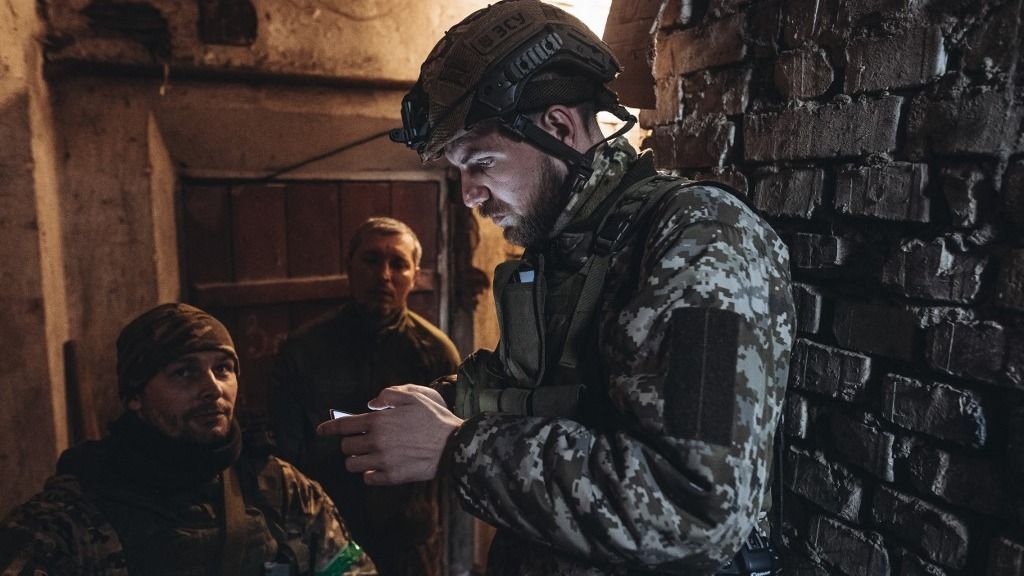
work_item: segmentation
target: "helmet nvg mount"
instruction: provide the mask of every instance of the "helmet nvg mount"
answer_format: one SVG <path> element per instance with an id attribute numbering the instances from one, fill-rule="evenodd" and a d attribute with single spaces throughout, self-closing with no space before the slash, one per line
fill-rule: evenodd
<path id="1" fill-rule="evenodd" d="M 438 158 L 449 142 L 480 121 L 492 119 L 545 152 L 563 160 L 578 177 L 590 174 L 590 162 L 586 155 L 566 145 L 537 126 L 526 114 L 554 104 L 572 105 L 588 101 L 594 102 L 597 110 L 608 110 L 627 124 L 612 137 L 625 133 L 636 121 L 604 84 L 616 77 L 620 67 L 607 46 L 579 20 L 562 10 L 535 0 L 505 0 L 473 13 L 447 32 L 422 65 L 419 80 L 402 101 L 403 128 L 392 130 L 389 137 L 417 151 L 423 161 Z M 557 71 L 538 78 L 538 72 Z"/>

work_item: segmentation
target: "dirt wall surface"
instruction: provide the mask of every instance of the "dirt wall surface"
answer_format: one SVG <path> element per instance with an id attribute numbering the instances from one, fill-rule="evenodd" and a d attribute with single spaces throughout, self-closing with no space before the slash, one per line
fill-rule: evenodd
<path id="1" fill-rule="evenodd" d="M 161 296 L 179 297 L 176 279 L 161 279 L 159 272 L 177 271 L 176 241 L 163 247 L 157 242 L 169 233 L 173 241 L 175 227 L 174 212 L 163 207 L 174 206 L 173 179 L 166 178 L 167 164 L 161 163 L 162 141 L 150 137 L 150 113 L 146 94 L 156 94 L 156 88 L 142 83 L 112 89 L 104 82 L 72 81 L 54 86 L 55 123 L 60 127 L 63 178 L 61 204 L 66 252 L 67 297 L 72 339 L 77 341 L 82 391 L 99 411 L 95 416 L 101 429 L 119 412 L 116 390 L 114 341 L 123 323 L 160 301 Z M 174 281 L 175 290 L 160 290 L 162 283 Z"/>
<path id="2" fill-rule="evenodd" d="M 172 73 L 177 70 L 230 71 L 264 76 L 295 76 L 334 82 L 342 80 L 403 84 L 415 82 L 420 65 L 443 30 L 483 4 L 479 1 L 461 0 L 439 3 L 410 0 L 348 0 L 344 2 L 321 0 L 286 2 L 245 0 L 181 2 L 174 0 L 152 0 L 144 2 L 98 2 L 91 0 L 44 2 L 52 48 L 48 54 L 50 62 L 137 66 L 168 65 Z"/>
<path id="3" fill-rule="evenodd" d="M 42 80 L 42 54 L 34 40 L 43 30 L 32 1 L 8 0 L 0 7 L 0 135 L 0 259 L 0 300 L 4 309 L 0 317 L 0 341 L 5 346 L 0 366 L 0 442 L 0 466 L 5 471 L 0 486 L 0 511 L 38 491 L 38 481 L 50 473 L 58 450 L 67 446 L 61 347 L 67 330 L 66 310 L 63 304 L 63 278 L 59 213 L 57 207 L 57 172 L 47 88 Z M 51 308 L 45 304 L 51 300 L 57 303 Z"/>
<path id="4" fill-rule="evenodd" d="M 660 167 L 691 177 L 722 180 L 775 225 L 790 247 L 799 313 L 799 331 L 793 355 L 786 417 L 785 524 L 792 557 L 786 574 L 905 575 L 909 574 L 1016 575 L 1024 572 L 1024 228 L 1022 132 L 1021 0 L 711 0 L 692 2 L 666 1 L 657 38 L 656 81 L 657 107 L 641 115 Z"/>
<path id="5" fill-rule="evenodd" d="M 291 165 L 344 145 L 384 132 L 400 123 L 399 111 L 405 90 L 370 88 L 340 90 L 314 86 L 250 85 L 184 81 L 171 83 L 160 97 L 158 83 L 153 81 L 150 105 L 178 172 L 193 177 L 263 176 L 275 169 Z M 423 169 L 416 155 L 382 137 L 291 173 L 290 177 L 362 170 L 402 171 Z"/>

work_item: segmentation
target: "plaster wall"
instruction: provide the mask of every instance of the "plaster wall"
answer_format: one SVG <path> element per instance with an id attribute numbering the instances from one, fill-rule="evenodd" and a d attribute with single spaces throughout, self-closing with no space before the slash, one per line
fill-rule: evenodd
<path id="1" fill-rule="evenodd" d="M 335 81 L 343 80 L 398 84 L 415 82 L 420 65 L 443 30 L 486 3 L 476 0 L 454 0 L 441 3 L 406 0 L 350 0 L 343 2 L 317 0 L 232 2 L 225 4 L 251 5 L 256 15 L 256 37 L 247 45 L 213 45 L 201 39 L 199 2 L 180 2 L 173 0 L 150 0 L 142 4 L 152 10 L 127 12 L 109 11 L 101 15 L 86 10 L 92 0 L 45 3 L 51 31 L 58 47 L 49 54 L 52 62 L 78 62 L 146 66 L 158 61 L 167 63 L 172 71 L 180 69 L 226 70 L 263 75 L 291 75 Z M 147 25 L 146 34 L 132 33 L 125 28 L 136 29 Z M 157 40 L 162 34 L 169 38 L 165 43 Z"/>
<path id="2" fill-rule="evenodd" d="M 0 511 L 33 494 L 52 469 L 57 452 L 67 445 L 61 349 L 66 336 L 67 325 L 64 306 L 60 226 L 56 197 L 57 177 L 47 90 L 41 75 L 41 56 L 34 38 L 42 31 L 31 0 L 8 0 L 0 8 L 0 117 L 0 249 L 0 341 L 5 349 L 0 361 L 0 464 L 5 473 L 0 481 Z"/>
<path id="3" fill-rule="evenodd" d="M 124 322 L 159 300 L 157 230 L 174 228 L 173 211 L 153 209 L 173 204 L 173 189 L 153 189 L 153 182 L 160 183 L 160 173 L 151 170 L 151 157 L 160 158 L 159 139 L 155 151 L 150 151 L 150 111 L 144 102 L 155 87 L 126 83 L 113 89 L 104 83 L 82 81 L 62 83 L 54 87 L 55 115 L 61 132 L 64 182 L 60 193 L 66 250 L 65 259 L 71 338 L 77 341 L 83 398 L 97 407 L 100 428 L 118 412 L 115 377 L 115 338 Z M 169 224 L 153 220 L 156 214 L 169 218 Z M 164 267 L 176 268 L 176 264 L 164 263 Z M 173 243 L 166 254 L 175 252 Z"/>
<path id="4" fill-rule="evenodd" d="M 489 219 L 482 216 L 475 210 L 472 215 L 479 227 L 480 242 L 473 256 L 473 266 L 479 270 L 485 271 L 489 279 L 493 281 L 493 271 L 496 266 L 504 261 L 521 255 L 522 250 L 505 241 L 502 230 Z M 481 295 L 473 320 L 474 332 L 474 350 L 484 348 L 494 350 L 500 337 L 493 291 L 489 286 Z"/>
<path id="5" fill-rule="evenodd" d="M 400 123 L 398 113 L 405 90 L 368 88 L 342 90 L 310 86 L 253 85 L 198 82 L 176 82 L 165 87 L 163 96 L 153 92 L 149 103 L 178 173 L 192 177 L 263 177 L 271 172 L 376 135 L 380 137 L 287 174 L 287 178 L 318 178 L 355 171 L 424 171 L 415 154 L 390 142 L 382 133 Z"/>
<path id="6" fill-rule="evenodd" d="M 66 278 L 62 264 L 64 256 L 60 207 L 60 179 L 56 132 L 49 90 L 41 75 L 35 73 L 32 77 L 29 114 L 32 131 L 31 148 L 33 156 L 33 171 L 39 241 L 42 298 L 45 303 L 43 319 L 46 338 L 43 346 L 46 356 L 52 404 L 54 439 L 58 452 L 67 447 L 70 436 L 67 415 L 63 348 L 68 336 L 69 329 L 66 300 Z M 33 58 L 38 60 L 38 53 Z"/>
<path id="7" fill-rule="evenodd" d="M 149 154 L 150 197 L 154 228 L 154 266 L 156 274 L 156 284 L 157 301 L 164 302 L 179 300 L 181 296 L 181 287 L 179 267 L 175 193 L 177 189 L 177 178 L 173 162 L 154 117 L 150 115 L 147 121 L 147 150 Z"/>

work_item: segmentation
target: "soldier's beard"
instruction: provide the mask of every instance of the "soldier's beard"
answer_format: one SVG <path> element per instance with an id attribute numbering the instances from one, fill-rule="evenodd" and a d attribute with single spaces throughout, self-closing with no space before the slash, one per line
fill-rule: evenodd
<path id="1" fill-rule="evenodd" d="M 525 247 L 534 247 L 544 242 L 549 236 L 556 221 L 567 203 L 569 191 L 565 185 L 566 176 L 555 158 L 545 155 L 536 171 L 537 176 L 532 189 L 523 191 L 530 196 L 525 213 L 516 216 L 512 225 L 505 227 L 503 233 L 506 240 L 513 244 Z M 505 211 L 506 206 L 492 198 L 480 209 L 485 216 Z M 494 201 L 496 205 L 487 205 Z"/>

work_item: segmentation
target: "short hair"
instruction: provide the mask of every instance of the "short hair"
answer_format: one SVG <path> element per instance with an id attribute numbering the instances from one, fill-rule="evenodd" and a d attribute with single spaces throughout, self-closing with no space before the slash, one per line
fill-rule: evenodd
<path id="1" fill-rule="evenodd" d="M 349 263 L 367 236 L 371 234 L 378 234 L 387 236 L 400 235 L 407 235 L 413 240 L 413 258 L 415 266 L 419 267 L 422 253 L 422 249 L 419 239 L 411 227 L 399 220 L 388 217 L 371 217 L 358 226 L 351 237 L 347 258 Z"/>

